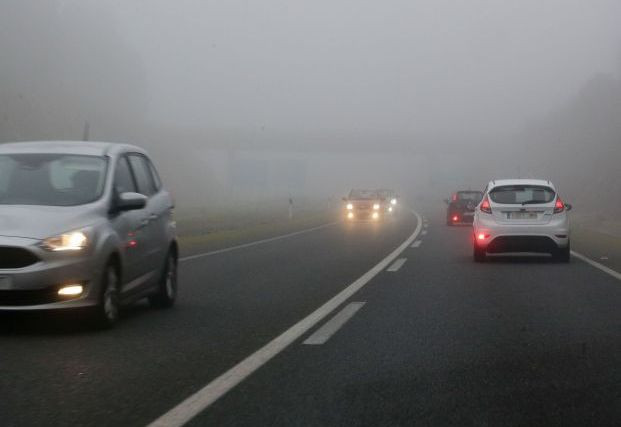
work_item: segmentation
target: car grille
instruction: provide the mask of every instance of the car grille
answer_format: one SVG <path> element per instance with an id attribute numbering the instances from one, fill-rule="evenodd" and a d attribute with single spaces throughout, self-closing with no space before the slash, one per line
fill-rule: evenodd
<path id="1" fill-rule="evenodd" d="M 542 236 L 500 236 L 491 241 L 486 252 L 495 253 L 522 252 L 552 253 L 558 249 L 556 243 L 548 237 Z"/>
<path id="2" fill-rule="evenodd" d="M 0 269 L 10 269 L 23 268 L 33 264 L 39 261 L 38 257 L 28 250 L 22 248 L 10 247 L 0 247 Z"/>
<path id="3" fill-rule="evenodd" d="M 61 300 L 57 293 L 56 289 L 52 288 L 37 290 L 0 290 L 0 306 L 22 306 L 46 304 L 56 302 Z"/>

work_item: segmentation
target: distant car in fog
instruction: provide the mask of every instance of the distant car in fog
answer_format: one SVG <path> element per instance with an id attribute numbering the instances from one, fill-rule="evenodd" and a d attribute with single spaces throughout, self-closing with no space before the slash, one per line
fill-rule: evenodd
<path id="1" fill-rule="evenodd" d="M 396 191 L 389 189 L 378 189 L 377 192 L 381 200 L 386 212 L 391 213 L 395 212 L 399 204 L 399 197 Z"/>
<path id="2" fill-rule="evenodd" d="M 121 305 L 146 297 L 154 306 L 169 307 L 174 304 L 177 293 L 177 247 L 172 198 L 162 185 L 156 170 L 144 150 L 130 145 L 84 142 L 33 142 L 0 144 L 0 311 L 72 310 L 83 309 L 101 326 L 108 327 L 117 322 Z"/>
<path id="3" fill-rule="evenodd" d="M 450 199 L 444 200 L 447 204 L 446 220 L 446 224 L 450 226 L 465 223 L 470 224 L 473 222 L 475 209 L 483 197 L 483 193 L 480 191 L 475 191 L 467 190 L 465 191 L 458 191 L 452 194 Z"/>
<path id="4" fill-rule="evenodd" d="M 571 209 L 571 205 L 564 203 L 551 182 L 546 180 L 520 179 L 491 181 L 487 186 L 482 200 L 476 209 L 473 226 L 473 249 L 474 261 L 484 262 L 488 253 L 503 253 L 526 252 L 549 253 L 562 262 L 570 262 L 570 232 L 567 212 Z"/>
<path id="5" fill-rule="evenodd" d="M 352 189 L 347 197 L 343 198 L 344 204 L 345 218 L 350 221 L 380 221 L 385 215 L 385 202 L 379 195 L 377 191 L 365 189 Z"/>

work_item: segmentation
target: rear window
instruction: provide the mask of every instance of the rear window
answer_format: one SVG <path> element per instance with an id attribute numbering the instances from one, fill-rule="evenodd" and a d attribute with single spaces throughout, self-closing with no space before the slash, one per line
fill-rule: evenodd
<path id="1" fill-rule="evenodd" d="M 551 188 L 543 186 L 525 185 L 520 185 L 518 186 L 503 186 L 494 188 L 490 191 L 489 196 L 493 202 L 501 204 L 520 204 L 524 205 L 529 204 L 543 204 L 552 202 L 555 197 L 555 193 Z"/>
<path id="2" fill-rule="evenodd" d="M 482 196 L 483 196 L 481 192 L 458 192 L 456 195 L 456 199 L 458 200 L 479 202 L 482 198 Z"/>

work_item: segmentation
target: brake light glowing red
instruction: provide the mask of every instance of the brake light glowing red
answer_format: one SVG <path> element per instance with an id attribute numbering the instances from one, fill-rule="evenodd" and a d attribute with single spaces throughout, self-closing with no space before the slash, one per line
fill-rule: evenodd
<path id="1" fill-rule="evenodd" d="M 452 201 L 457 201 L 458 199 L 458 197 L 456 193 L 455 193 L 453 194 L 452 195 Z"/>
<path id="2" fill-rule="evenodd" d="M 492 213 L 490 202 L 488 196 L 485 196 L 485 197 L 481 203 L 480 208 L 481 211 L 485 213 L 490 214 Z"/>
<path id="3" fill-rule="evenodd" d="M 562 201 L 560 197 L 557 197 L 557 198 L 554 209 L 554 213 L 560 213 L 564 211 L 565 209 L 565 205 L 563 201 Z"/>
<path id="4" fill-rule="evenodd" d="M 452 219 L 455 223 L 456 222 L 460 219 L 459 218 L 456 214 L 455 217 L 454 215 Z"/>
<path id="5" fill-rule="evenodd" d="M 477 239 L 480 240 L 484 240 L 490 236 L 489 234 L 480 233 L 477 235 Z"/>

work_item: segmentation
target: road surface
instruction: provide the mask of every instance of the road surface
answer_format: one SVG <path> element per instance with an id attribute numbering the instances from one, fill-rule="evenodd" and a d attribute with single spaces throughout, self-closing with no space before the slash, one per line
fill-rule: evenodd
<path id="1" fill-rule="evenodd" d="M 98 333 L 85 328 L 78 319 L 49 316 L 3 316 L 0 320 L 0 411 L 3 426 L 42 425 L 144 426 L 154 422 L 169 426 L 190 419 L 189 425 L 237 426 L 346 425 L 616 425 L 621 421 L 621 280 L 575 257 L 568 266 L 542 258 L 501 258 L 481 265 L 472 262 L 469 227 L 445 227 L 442 215 L 428 215 L 428 222 L 406 212 L 398 220 L 381 225 L 337 223 L 287 237 L 185 260 L 180 266 L 180 298 L 175 309 L 159 311 L 141 303 L 127 310 L 118 329 Z"/>

